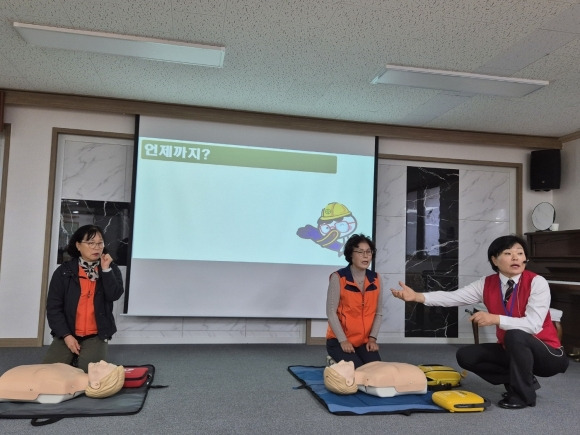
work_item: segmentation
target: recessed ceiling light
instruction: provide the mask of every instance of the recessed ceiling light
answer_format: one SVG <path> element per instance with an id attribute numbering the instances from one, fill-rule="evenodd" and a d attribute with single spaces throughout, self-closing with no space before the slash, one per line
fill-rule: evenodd
<path id="1" fill-rule="evenodd" d="M 484 94 L 511 97 L 521 97 L 548 85 L 548 81 L 486 75 L 462 72 L 429 69 L 392 65 L 387 65 L 384 71 L 372 80 L 372 84 L 387 84 L 458 92 L 465 95 Z"/>
<path id="2" fill-rule="evenodd" d="M 107 54 L 135 57 L 159 61 L 214 67 L 222 67 L 225 54 L 225 47 L 205 45 L 176 41 L 100 32 L 61 28 L 14 22 L 13 26 L 26 41 L 30 44 L 42 47 Z"/>

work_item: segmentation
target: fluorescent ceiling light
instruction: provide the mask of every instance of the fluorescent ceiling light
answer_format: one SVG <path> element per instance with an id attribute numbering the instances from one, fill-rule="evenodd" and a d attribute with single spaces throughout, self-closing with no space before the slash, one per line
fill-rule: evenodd
<path id="1" fill-rule="evenodd" d="M 485 75 L 462 72 L 429 69 L 392 65 L 387 65 L 385 70 L 372 80 L 373 85 L 378 83 L 458 92 L 466 95 L 483 94 L 513 97 L 522 97 L 549 84 L 547 81 Z"/>
<path id="2" fill-rule="evenodd" d="M 117 55 L 142 58 L 152 60 L 215 67 L 222 67 L 225 53 L 225 46 L 214 46 L 126 35 L 52 27 L 14 22 L 13 26 L 27 43 L 43 47 Z"/>

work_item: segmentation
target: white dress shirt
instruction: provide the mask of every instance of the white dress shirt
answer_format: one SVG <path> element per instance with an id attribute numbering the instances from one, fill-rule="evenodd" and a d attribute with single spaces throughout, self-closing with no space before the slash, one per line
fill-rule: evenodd
<path id="1" fill-rule="evenodd" d="M 549 310 L 551 299 L 549 284 L 545 278 L 536 274 L 531 283 L 531 291 L 523 317 L 512 317 L 508 315 L 500 315 L 500 322 L 499 327 L 504 330 L 519 329 L 531 334 L 536 334 L 542 330 L 544 321 Z M 466 286 L 451 292 L 443 291 L 428 292 L 424 293 L 426 306 L 439 306 L 448 307 L 475 304 L 483 302 L 483 295 L 485 276 Z M 499 273 L 498 274 L 501 284 L 502 295 L 505 295 L 508 286 L 507 282 L 509 278 Z M 522 275 L 518 275 L 511 278 L 517 286 Z M 517 290 L 511 297 L 517 297 Z"/>

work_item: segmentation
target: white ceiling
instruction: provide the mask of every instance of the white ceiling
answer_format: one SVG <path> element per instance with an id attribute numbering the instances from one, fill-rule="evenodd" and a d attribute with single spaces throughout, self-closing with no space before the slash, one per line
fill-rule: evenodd
<path id="1" fill-rule="evenodd" d="M 560 137 L 580 131 L 580 0 L 140 0 L 0 0 L 0 89 L 9 89 L 117 98 L 395 125 Z M 13 21 L 225 46 L 225 65 L 221 69 L 29 46 L 14 29 Z M 386 64 L 460 71 L 550 81 L 547 87 L 519 99 L 479 95 L 469 97 L 433 90 L 370 83 Z"/>

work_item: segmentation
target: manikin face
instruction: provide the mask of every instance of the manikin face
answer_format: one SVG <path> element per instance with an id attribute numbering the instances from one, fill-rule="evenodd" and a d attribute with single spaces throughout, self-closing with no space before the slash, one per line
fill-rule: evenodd
<path id="1" fill-rule="evenodd" d="M 103 360 L 97 363 L 89 363 L 88 367 L 88 371 L 89 385 L 93 388 L 98 389 L 100 386 L 100 381 L 106 376 L 116 369 L 117 366 L 111 363 L 110 364 Z"/>
<path id="2" fill-rule="evenodd" d="M 518 242 L 510 248 L 503 251 L 496 257 L 492 256 L 491 258 L 494 265 L 498 267 L 500 273 L 509 278 L 520 274 L 524 271 L 527 258 L 523 248 Z"/>
<path id="3" fill-rule="evenodd" d="M 356 268 L 360 270 L 366 270 L 370 265 L 373 258 L 373 254 L 370 247 L 368 243 L 364 242 L 360 242 L 353 250 L 352 257 L 352 265 Z"/>
<path id="4" fill-rule="evenodd" d="M 87 236 L 84 237 L 82 242 L 77 242 L 76 246 L 81 255 L 82 259 L 89 262 L 93 262 L 99 260 L 103 252 L 104 246 L 103 239 L 100 233 L 96 233 L 92 239 L 87 239 Z"/>

